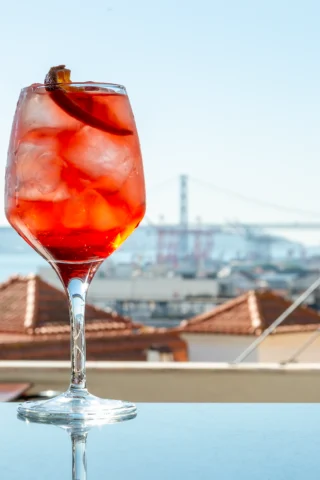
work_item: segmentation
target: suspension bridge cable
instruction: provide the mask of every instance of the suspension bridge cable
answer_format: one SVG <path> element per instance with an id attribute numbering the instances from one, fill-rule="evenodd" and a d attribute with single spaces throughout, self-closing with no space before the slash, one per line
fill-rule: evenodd
<path id="1" fill-rule="evenodd" d="M 157 191 L 165 186 L 174 182 L 177 182 L 177 177 L 171 177 L 171 178 L 163 180 L 155 184 L 149 186 L 149 184 L 147 184 L 147 190 L 148 196 L 153 194 L 153 192 Z"/>
<path id="2" fill-rule="evenodd" d="M 218 186 L 209 182 L 192 177 L 189 177 L 192 181 L 200 185 L 208 188 L 222 193 L 228 196 L 232 196 L 252 204 L 253 203 L 261 206 L 275 209 L 285 211 L 288 213 L 293 213 L 305 215 L 311 215 L 316 217 L 320 217 L 320 212 L 311 211 L 277 204 L 252 197 L 243 194 L 232 190 L 227 188 Z"/>

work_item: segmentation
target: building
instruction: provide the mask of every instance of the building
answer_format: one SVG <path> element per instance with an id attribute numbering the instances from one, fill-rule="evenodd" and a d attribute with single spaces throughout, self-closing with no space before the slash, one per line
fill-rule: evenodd
<path id="1" fill-rule="evenodd" d="M 308 271 L 302 272 L 292 281 L 290 288 L 290 293 L 292 298 L 296 298 L 309 288 L 320 276 L 320 270 L 312 270 Z M 320 311 L 320 288 L 317 288 L 308 298 L 305 303 Z"/>
<path id="2" fill-rule="evenodd" d="M 255 289 L 256 285 L 256 279 L 255 275 L 250 272 L 243 270 L 237 269 L 227 266 L 220 270 L 217 276 L 219 296 L 224 297 L 234 297 L 238 295 L 242 294 L 250 290 Z"/>
<path id="3" fill-rule="evenodd" d="M 66 360 L 70 358 L 70 330 L 68 304 L 65 293 L 47 283 L 37 275 L 29 275 L 24 277 L 14 276 L 0 286 L 0 359 L 13 360 Z M 112 312 L 108 312 L 91 305 L 86 306 L 86 320 L 87 360 L 146 360 L 151 356 L 157 360 L 166 359 L 181 361 L 187 360 L 186 343 L 179 337 L 179 333 L 164 329 L 146 328 L 134 323 L 130 319 Z"/>
<path id="4" fill-rule="evenodd" d="M 217 282 L 215 279 L 202 278 L 200 279 L 186 279 L 178 276 L 168 277 L 149 277 L 140 276 L 125 278 L 118 277 L 106 278 L 95 278 L 90 286 L 88 293 L 89 301 L 96 303 L 106 303 L 111 300 L 130 301 L 156 301 L 165 302 L 179 299 L 182 300 L 187 298 L 191 295 L 210 297 L 216 297 L 218 293 Z M 51 267 L 47 267 L 40 270 L 39 274 L 51 284 L 61 288 L 61 281 Z"/>
<path id="5" fill-rule="evenodd" d="M 197 362 L 204 361 L 208 362 L 212 361 L 231 362 L 251 344 L 255 338 L 271 325 L 271 323 L 291 305 L 290 301 L 270 291 L 251 291 L 192 319 L 182 322 L 179 329 L 182 337 L 188 344 L 189 360 Z M 257 362 L 283 362 L 307 340 L 313 332 L 320 328 L 320 314 L 305 306 L 299 307 L 248 357 L 246 361 Z M 299 361 L 314 362 L 320 362 L 320 337 L 299 356 Z"/>
<path id="6" fill-rule="evenodd" d="M 290 287 L 292 280 L 291 275 L 287 275 L 282 273 L 278 273 L 274 272 L 276 273 L 260 275 L 257 281 L 257 289 L 261 289 L 264 290 L 268 289 L 280 295 L 285 296 L 289 296 Z"/>
<path id="7" fill-rule="evenodd" d="M 88 291 L 88 301 L 101 309 L 110 308 L 116 311 L 121 315 L 128 315 L 132 318 L 153 326 L 156 318 L 156 324 L 163 326 L 176 325 L 181 319 L 193 316 L 207 308 L 208 304 L 215 305 L 218 292 L 216 279 L 207 278 L 187 279 L 176 276 L 170 277 L 160 277 L 134 276 L 129 278 L 113 277 L 95 277 L 92 282 Z M 62 289 L 61 281 L 51 267 L 47 267 L 40 270 L 40 276 L 58 288 Z"/>

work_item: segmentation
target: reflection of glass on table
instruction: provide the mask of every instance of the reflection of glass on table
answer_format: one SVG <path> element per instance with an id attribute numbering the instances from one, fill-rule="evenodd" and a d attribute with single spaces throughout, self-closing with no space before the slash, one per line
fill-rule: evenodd
<path id="1" fill-rule="evenodd" d="M 60 422 L 55 419 L 50 420 L 49 418 L 43 419 L 36 418 L 28 419 L 23 416 L 18 414 L 18 418 L 26 423 L 37 423 L 58 426 L 67 432 L 70 436 L 72 444 L 72 480 L 86 480 L 87 476 L 86 445 L 88 432 L 93 428 L 113 423 L 118 423 L 127 420 L 132 419 L 136 417 L 136 413 L 127 415 L 127 417 L 116 420 L 82 421 L 80 420 L 69 423 Z"/>

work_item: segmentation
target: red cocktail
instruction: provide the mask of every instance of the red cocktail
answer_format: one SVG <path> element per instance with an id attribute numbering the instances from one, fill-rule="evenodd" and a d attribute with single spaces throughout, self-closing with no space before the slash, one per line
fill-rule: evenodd
<path id="1" fill-rule="evenodd" d="M 13 228 L 38 252 L 51 263 L 65 285 L 71 304 L 72 350 L 72 376 L 70 388 L 63 398 L 54 399 L 51 405 L 30 404 L 19 412 L 28 416 L 51 415 L 69 417 L 76 410 L 78 416 L 85 418 L 100 415 L 122 416 L 123 412 L 133 411 L 129 404 L 113 404 L 90 396 L 85 388 L 85 349 L 83 325 L 85 296 L 90 281 L 101 262 L 120 246 L 139 224 L 145 213 L 145 193 L 143 169 L 138 137 L 134 119 L 125 89 L 120 85 L 93 83 L 72 83 L 64 66 L 51 68 L 44 84 L 35 84 L 22 90 L 17 107 L 10 142 L 6 175 L 6 215 Z M 74 304 L 81 297 L 83 305 Z M 92 402 L 97 402 L 94 410 Z"/>

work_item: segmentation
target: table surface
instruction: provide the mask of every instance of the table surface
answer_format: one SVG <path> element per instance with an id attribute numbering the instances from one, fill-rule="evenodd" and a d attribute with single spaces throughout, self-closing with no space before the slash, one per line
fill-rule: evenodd
<path id="1" fill-rule="evenodd" d="M 88 480 L 172 480 L 230 480 L 283 480 L 320 480 L 320 405 L 310 404 L 138 404 L 138 415 L 135 419 L 116 424 L 94 427 L 88 433 L 86 451 Z M 26 423 L 16 418 L 17 403 L 0 403 L 1 436 L 0 451 L 0 466 L 1 478 L 8 480 L 56 480 L 73 479 L 71 440 L 67 432 L 56 426 Z"/>

